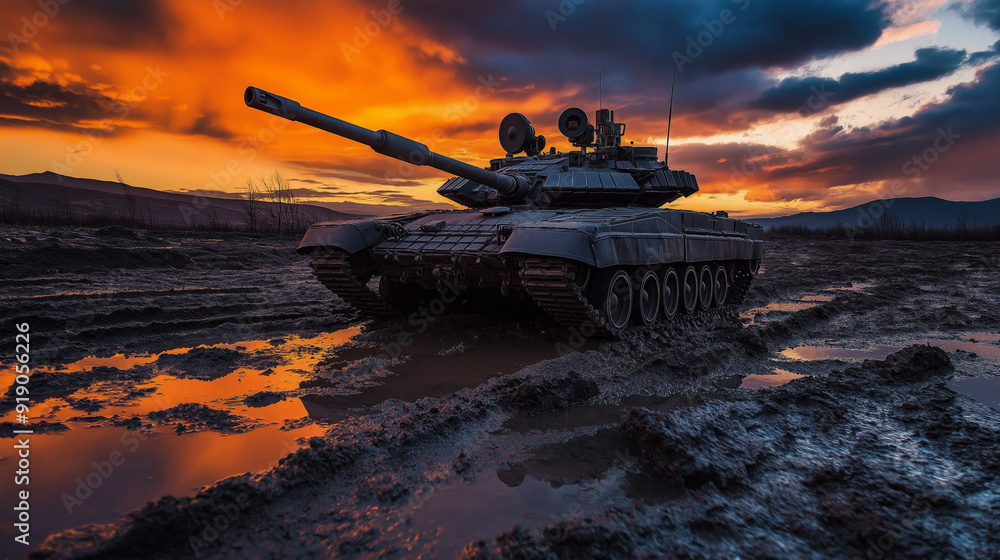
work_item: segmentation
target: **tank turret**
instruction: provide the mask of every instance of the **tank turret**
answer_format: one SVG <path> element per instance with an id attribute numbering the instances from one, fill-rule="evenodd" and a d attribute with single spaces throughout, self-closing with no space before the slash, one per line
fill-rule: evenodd
<path id="1" fill-rule="evenodd" d="M 468 207 L 481 208 L 502 205 L 524 205 L 548 207 L 609 207 L 632 206 L 657 207 L 698 190 L 697 181 L 690 173 L 669 169 L 665 162 L 657 160 L 657 147 L 622 146 L 621 141 L 627 125 L 615 122 L 613 110 L 603 109 L 597 111 L 596 126 L 591 124 L 582 108 L 570 108 L 563 112 L 558 121 L 559 130 L 579 151 L 565 152 L 545 151 L 545 137 L 536 134 L 528 119 L 520 113 L 510 113 L 500 123 L 499 140 L 506 153 L 505 157 L 492 160 L 489 169 L 480 168 L 429 150 L 426 145 L 385 130 L 374 131 L 307 108 L 294 101 L 254 87 L 245 90 L 245 105 L 291 120 L 297 121 L 369 146 L 377 152 L 416 165 L 425 165 L 456 175 L 437 190 L 439 194 Z"/>

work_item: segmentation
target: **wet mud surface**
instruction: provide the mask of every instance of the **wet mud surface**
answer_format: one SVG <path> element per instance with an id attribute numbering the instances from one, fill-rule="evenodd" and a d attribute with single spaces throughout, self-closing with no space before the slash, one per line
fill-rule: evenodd
<path id="1" fill-rule="evenodd" d="M 30 321 L 34 374 L 31 380 L 33 448 L 32 558 L 411 558 L 569 558 L 996 557 L 1000 542 L 1000 297 L 995 244 L 769 241 L 763 270 L 740 308 L 728 308 L 639 331 L 622 341 L 578 340 L 542 316 L 526 314 L 516 319 L 453 314 L 425 324 L 359 322 L 355 314 L 313 280 L 305 261 L 291 251 L 297 240 L 234 235 L 10 229 L 0 255 L 12 273 L 0 280 L 2 324 Z M 9 379 L 3 387 L 3 437 L 15 427 Z M 5 448 L 0 468 L 14 470 Z"/>

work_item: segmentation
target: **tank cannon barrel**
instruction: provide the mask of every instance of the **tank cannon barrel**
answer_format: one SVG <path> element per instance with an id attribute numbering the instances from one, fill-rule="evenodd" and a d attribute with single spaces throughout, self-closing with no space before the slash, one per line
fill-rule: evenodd
<path id="1" fill-rule="evenodd" d="M 405 161 L 414 165 L 427 166 L 489 186 L 505 197 L 511 199 L 521 199 L 528 193 L 529 184 L 523 177 L 499 174 L 431 151 L 426 145 L 385 130 L 374 131 L 302 106 L 296 101 L 253 87 L 248 87 L 245 91 L 244 100 L 247 106 L 293 121 L 297 121 L 369 146 L 378 153 Z"/>

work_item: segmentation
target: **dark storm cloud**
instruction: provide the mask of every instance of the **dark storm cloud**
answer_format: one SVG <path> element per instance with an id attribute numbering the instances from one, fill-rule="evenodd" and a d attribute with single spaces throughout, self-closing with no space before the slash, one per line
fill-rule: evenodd
<path id="1" fill-rule="evenodd" d="M 995 30 L 1000 31 L 1000 0 L 974 0 L 962 10 L 963 14 L 979 24 L 984 24 Z"/>
<path id="2" fill-rule="evenodd" d="M 425 206 L 430 205 L 434 207 L 444 206 L 439 203 L 419 199 L 408 194 L 388 191 L 383 191 L 376 194 L 384 203 L 406 206 Z"/>
<path id="3" fill-rule="evenodd" d="M 995 147 L 1000 141 L 1000 70 L 1000 63 L 980 70 L 977 80 L 950 88 L 947 100 L 925 106 L 914 115 L 869 128 L 846 130 L 835 117 L 824 119 L 816 130 L 800 142 L 797 150 L 787 151 L 771 146 L 712 146 L 696 145 L 679 147 L 674 153 L 691 171 L 702 172 L 723 183 L 719 190 L 728 190 L 727 185 L 740 186 L 741 177 L 730 180 L 729 172 L 746 161 L 756 161 L 745 178 L 752 184 L 770 184 L 772 188 L 750 192 L 748 198 L 759 200 L 820 200 L 829 197 L 828 188 L 879 181 L 900 185 L 900 189 L 875 194 L 878 198 L 935 194 L 954 199 L 982 198 L 983 194 L 997 195 L 996 187 L 984 192 L 984 185 L 995 185 L 1000 173 L 1000 165 L 995 156 Z M 719 166 L 720 159 L 729 166 Z"/>
<path id="4" fill-rule="evenodd" d="M 229 199 L 240 199 L 243 194 L 213 189 L 177 189 L 165 191 L 180 194 L 196 194 L 202 196 L 206 196 Z M 292 188 L 290 191 L 291 196 L 298 198 L 319 197 L 330 197 L 331 193 L 307 188 Z M 261 193 L 261 200 L 266 202 L 268 199 L 265 193 Z"/>
<path id="5" fill-rule="evenodd" d="M 0 114 L 22 117 L 18 119 L 10 119 L 8 123 L 23 126 L 34 126 L 62 130 L 81 129 L 76 123 L 87 120 L 99 120 L 114 117 L 116 110 L 123 109 L 115 101 L 96 90 L 84 85 L 65 86 L 52 82 L 38 80 L 25 85 L 20 85 L 14 81 L 21 73 L 5 63 L 0 62 L 0 110 Z"/>
<path id="6" fill-rule="evenodd" d="M 1000 41 L 997 41 L 989 50 L 977 52 L 970 54 L 966 63 L 972 66 L 977 66 L 995 58 L 1000 57 Z"/>
<path id="7" fill-rule="evenodd" d="M 473 94 L 484 76 L 506 81 L 507 88 L 532 87 L 539 91 L 566 92 L 552 96 L 552 114 L 531 114 L 532 122 L 548 127 L 567 106 L 584 106 L 588 111 L 599 103 L 598 68 L 603 69 L 603 100 L 642 134 L 664 129 L 674 50 L 679 52 L 675 113 L 677 137 L 746 129 L 766 114 L 747 107 L 774 83 L 762 70 L 777 66 L 792 66 L 816 58 L 865 48 L 876 42 L 888 20 L 885 6 L 873 0 L 805 0 L 797 3 L 780 0 L 714 0 L 706 2 L 644 0 L 633 2 L 577 2 L 561 0 L 520 0 L 510 3 L 461 3 L 433 0 L 412 5 L 399 17 L 419 23 L 432 37 L 459 52 L 466 62 L 452 66 Z M 491 95 L 510 100 L 513 111 L 524 94 L 497 91 Z M 655 130 L 645 130 L 650 120 L 657 121 Z"/>
<path id="8" fill-rule="evenodd" d="M 201 135 L 224 140 L 231 140 L 237 138 L 238 134 L 226 128 L 219 123 L 219 116 L 211 113 L 206 113 L 199 116 L 191 126 L 187 129 L 182 131 L 184 133 Z"/>
<path id="9" fill-rule="evenodd" d="M 916 50 L 916 60 L 871 72 L 844 74 L 838 79 L 816 77 L 790 78 L 763 92 L 750 107 L 778 112 L 795 112 L 805 107 L 809 110 L 836 105 L 888 89 L 934 80 L 950 74 L 959 68 L 965 60 L 965 51 L 932 47 Z"/>
<path id="10" fill-rule="evenodd" d="M 113 47 L 163 47 L 169 44 L 170 30 L 178 28 L 178 21 L 166 6 L 167 2 L 160 0 L 88 0 L 84 2 L 72 1 L 63 8 L 63 13 L 57 15 L 52 21 L 64 24 L 69 32 L 63 35 L 68 40 L 90 45 L 95 44 Z"/>
<path id="11" fill-rule="evenodd" d="M 389 159 L 365 160 L 358 160 L 339 157 L 334 164 L 328 161 L 286 161 L 287 164 L 308 170 L 310 174 L 319 177 L 368 184 L 402 187 L 421 186 L 421 182 L 414 180 L 400 177 L 392 173 L 401 165 L 407 166 L 414 171 L 413 176 L 435 176 L 440 173 L 433 169 L 425 167 L 416 167 Z"/>
<path id="12" fill-rule="evenodd" d="M 656 1 L 620 2 L 584 2 L 520 0 L 513 3 L 457 3 L 440 0 L 415 4 L 404 16 L 417 19 L 434 37 L 456 48 L 467 60 L 473 79 L 476 72 L 489 71 L 509 78 L 527 76 L 540 82 L 563 84 L 595 81 L 598 64 L 604 67 L 606 88 L 630 87 L 628 76 L 650 74 L 668 76 L 674 49 L 691 58 L 682 71 L 697 74 L 718 74 L 746 68 L 796 64 L 816 57 L 860 49 L 876 42 L 887 19 L 884 6 L 865 0 L 805 0 L 797 2 L 778 0 L 716 0 L 709 2 Z M 574 6 L 570 14 L 565 6 Z"/>
<path id="13" fill-rule="evenodd" d="M 978 143 L 996 137 L 1000 131 L 1000 96 L 995 95 L 1000 89 L 1000 65 L 993 65 L 981 71 L 976 81 L 956 86 L 949 90 L 950 98 L 940 103 L 926 106 L 914 115 L 875 128 L 846 133 L 837 133 L 827 138 L 810 137 L 811 149 L 818 157 L 812 164 L 813 168 L 820 169 L 829 164 L 846 169 L 855 168 L 872 178 L 898 178 L 903 163 L 923 154 L 944 133 L 958 134 L 956 150 L 978 151 Z M 983 164 L 999 170 L 995 159 L 991 158 Z M 864 173 L 867 168 L 871 173 Z"/>

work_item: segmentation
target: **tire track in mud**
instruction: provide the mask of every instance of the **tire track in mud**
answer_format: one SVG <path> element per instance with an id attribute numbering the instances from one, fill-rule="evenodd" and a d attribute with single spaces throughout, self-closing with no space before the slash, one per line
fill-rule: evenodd
<path id="1" fill-rule="evenodd" d="M 713 331 L 739 329 L 734 309 L 685 320 L 620 342 L 605 343 L 600 349 L 543 362 L 448 397 L 421 399 L 415 403 L 385 402 L 369 416 L 344 420 L 324 438 L 311 440 L 308 448 L 287 458 L 281 467 L 263 475 L 233 478 L 190 499 L 170 499 L 136 515 L 135 519 L 154 518 L 166 522 L 167 532 L 182 531 L 188 540 L 164 552 L 165 557 L 190 551 L 190 538 L 199 539 L 200 530 L 226 499 L 245 494 L 252 508 L 259 506 L 265 513 L 244 520 L 245 527 L 231 529 L 225 538 L 197 547 L 200 555 L 225 557 L 229 546 L 252 542 L 255 550 L 270 550 L 273 555 L 290 554 L 292 548 L 267 548 L 285 535 L 317 532 L 330 512 L 339 509 L 340 528 L 306 538 L 300 536 L 293 546 L 296 554 L 366 554 L 385 546 L 399 546 L 391 539 L 381 543 L 373 535 L 398 531 L 399 518 L 373 514 L 372 507 L 405 508 L 408 499 L 429 495 L 457 476 L 464 478 L 482 474 L 475 465 L 495 464 L 531 454 L 523 450 L 492 452 L 488 449 L 489 435 L 515 416 L 564 409 L 587 402 L 616 399 L 616 395 L 651 373 L 661 378 L 658 389 L 674 394 L 698 390 L 708 381 L 704 378 L 740 358 L 739 353 Z M 92 550 L 106 557 L 126 557 L 151 536 L 135 524 L 105 541 L 106 546 Z M 664 359 L 654 354 L 665 339 L 675 344 L 674 356 Z M 822 321 L 831 311 L 790 318 L 804 324 Z M 679 349 L 692 348 L 699 337 L 712 339 L 708 349 L 678 354 Z M 543 445 L 547 440 L 534 438 L 530 445 Z M 176 518 L 168 512 L 180 509 Z M 52 541 L 53 548 L 67 550 Z"/>
<path id="2" fill-rule="evenodd" d="M 951 293 L 962 277 L 928 277 L 930 255 L 919 260 L 920 247 L 898 251 L 915 262 L 899 267 L 913 277 L 885 278 L 885 256 L 823 243 L 774 243 L 763 273 L 748 293 L 747 306 L 763 306 L 774 300 L 793 300 L 854 282 L 871 282 L 867 290 L 835 292 L 834 299 L 797 312 L 768 314 L 748 327 L 741 326 L 737 309 L 727 309 L 634 333 L 627 340 L 595 343 L 597 347 L 537 363 L 441 397 L 381 401 L 365 415 L 345 419 L 267 472 L 233 477 L 189 497 L 166 497 L 112 525 L 92 526 L 54 536 L 35 557 L 44 558 L 186 557 L 229 558 L 250 550 L 263 557 L 377 557 L 446 552 L 435 548 L 433 537 L 414 540 L 413 520 L 440 495 L 523 466 L 528 476 L 557 479 L 534 457 L 584 447 L 613 456 L 560 481 L 601 480 L 612 472 L 628 482 L 609 496 L 573 502 L 583 507 L 534 519 L 511 519 L 521 528 L 493 538 L 501 530 L 477 537 L 486 543 L 465 548 L 465 558 L 494 558 L 520 553 L 526 557 L 577 556 L 590 549 L 612 556 L 685 552 L 708 555 L 782 555 L 760 543 L 786 539 L 804 554 L 845 553 L 843 548 L 808 549 L 809 536 L 831 548 L 831 539 L 861 547 L 866 537 L 878 542 L 890 525 L 868 523 L 864 493 L 902 483 L 891 469 L 855 484 L 851 481 L 868 470 L 884 469 L 888 450 L 871 436 L 871 420 L 937 435 L 936 452 L 944 456 L 965 438 L 993 437 L 993 425 L 978 420 L 962 425 L 959 439 L 940 427 L 977 410 L 948 390 L 918 383 L 872 389 L 871 372 L 896 366 L 856 366 L 850 392 L 840 395 L 831 388 L 839 382 L 829 370 L 844 364 L 820 364 L 810 377 L 763 395 L 733 388 L 730 378 L 771 370 L 775 353 L 786 346 L 815 338 L 917 333 L 931 323 L 908 323 L 905 318 L 920 316 L 921 309 L 903 310 L 913 298 L 925 297 L 919 282 L 935 282 L 960 316 L 969 314 L 961 295 Z M 779 450 L 799 437 L 799 462 L 821 465 L 823 454 L 814 454 L 837 435 L 851 444 L 836 450 L 842 461 L 827 470 L 807 470 L 822 509 L 799 508 L 812 516 L 789 528 L 751 520 L 762 515 L 759 504 L 777 499 L 776 512 L 807 494 L 766 494 L 769 478 L 804 472 L 794 463 L 769 463 L 755 455 L 733 476 L 691 469 L 692 489 L 657 470 L 651 439 L 641 437 L 638 426 L 666 441 L 682 433 L 665 424 L 667 417 L 683 419 L 682 426 L 728 435 L 715 448 L 707 435 L 689 441 L 693 458 L 738 454 L 744 442 Z M 556 429 L 523 431 L 511 428 L 546 414 L 565 415 Z M 954 521 L 945 507 L 926 527 L 921 520 L 910 524 L 933 533 L 933 523 Z M 226 530 L 210 532 L 215 518 L 231 511 Z M 641 457 L 613 455 L 636 440 Z M 903 415 L 886 419 L 877 412 L 884 406 L 899 407 Z M 443 333 L 457 324 L 441 321 L 428 332 Z M 899 515 L 905 506 L 877 510 L 879 516 Z M 976 454 L 949 458 L 975 467 Z M 658 491 L 670 497 L 637 506 Z M 740 436 L 756 424 L 763 425 L 752 437 Z M 978 290 L 990 289 L 996 280 L 983 279 Z M 624 433 L 617 430 L 624 417 L 632 419 Z M 679 537 L 665 534 L 657 527 L 673 527 Z M 537 330 L 544 333 L 552 324 L 542 319 Z M 955 318 L 945 313 L 934 329 Z M 908 496 L 905 492 L 885 496 L 892 501 Z M 833 533 L 815 533 L 832 522 Z M 674 548 L 655 548 L 653 538 Z M 368 332 L 376 340 L 386 328 Z M 971 486 L 986 484 L 982 475 Z M 990 302 L 988 293 L 974 296 Z"/>
<path id="3" fill-rule="evenodd" d="M 125 350 L 140 351 L 163 350 L 188 344 L 211 344 L 255 336 L 264 337 L 290 332 L 315 333 L 345 325 L 355 314 L 318 286 L 301 257 L 293 253 L 291 239 L 259 239 L 236 235 L 224 240 L 184 238 L 174 232 L 170 241 L 158 241 L 169 246 L 159 251 L 183 256 L 181 266 L 164 268 L 155 259 L 140 255 L 130 261 L 129 248 L 116 246 L 134 244 L 135 240 L 100 237 L 87 230 L 41 230 L 22 236 L 25 245 L 4 247 L 10 252 L 0 251 L 0 260 L 18 261 L 20 257 L 35 255 L 33 247 L 57 247 L 57 253 L 76 263 L 85 262 L 94 251 L 120 251 L 122 258 L 108 262 L 97 260 L 89 272 L 46 273 L 48 268 L 59 267 L 59 259 L 37 263 L 21 261 L 22 268 L 39 272 L 39 276 L 4 279 L 0 285 L 8 288 L 0 299 L 0 321 L 29 318 L 39 347 L 48 363 L 71 360 L 88 355 L 111 355 Z M 152 238 L 153 233 L 134 235 Z"/>
<path id="4" fill-rule="evenodd" d="M 233 288 L 185 288 L 162 290 L 124 291 L 40 295 L 28 296 L 0 296 L 0 302 L 10 304 L 58 301 L 68 301 L 80 299 L 112 299 L 116 300 L 137 298 L 158 297 L 177 297 L 202 295 L 259 293 L 261 289 L 257 287 L 235 287 Z"/>

